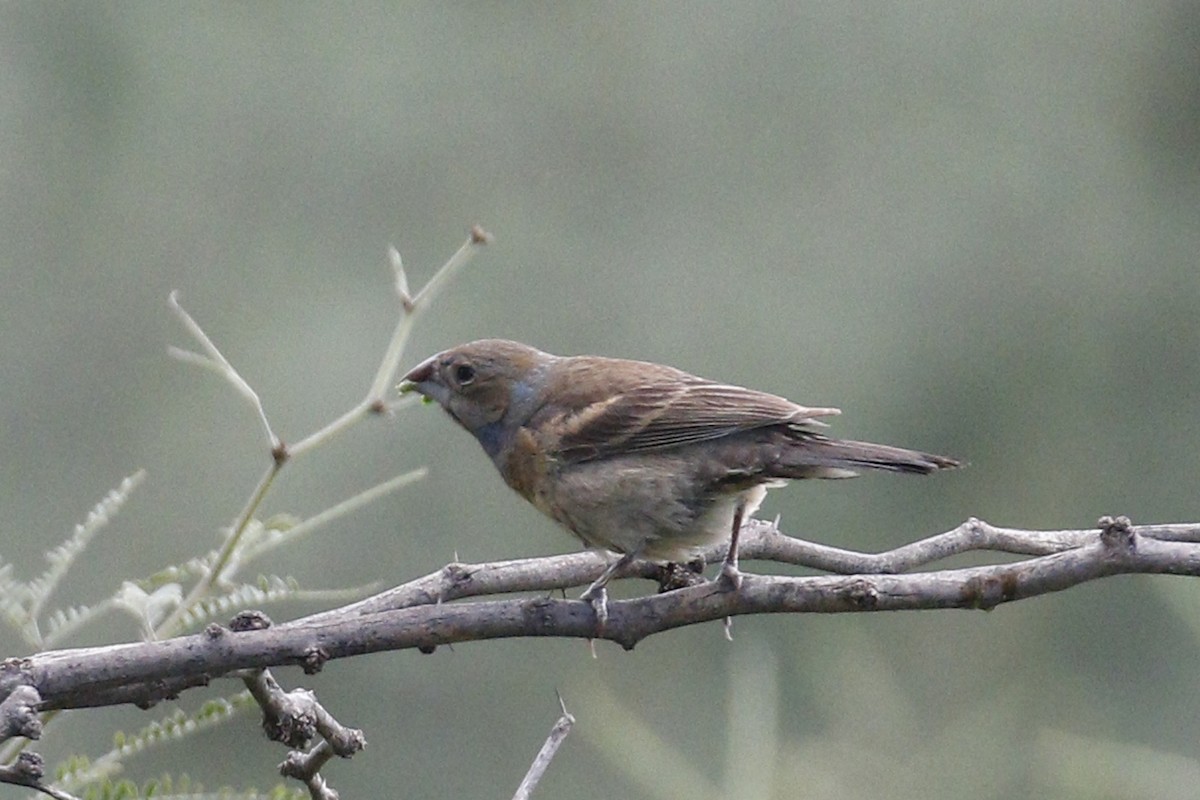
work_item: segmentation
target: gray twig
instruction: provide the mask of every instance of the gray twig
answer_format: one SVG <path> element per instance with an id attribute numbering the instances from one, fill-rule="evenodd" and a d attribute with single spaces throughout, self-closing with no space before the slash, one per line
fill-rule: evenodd
<path id="1" fill-rule="evenodd" d="M 551 730 L 514 795 L 512 800 L 528 800 L 548 768 L 558 749 L 569 733 L 576 720 L 567 710 L 560 694 L 559 699 L 561 715 Z"/>

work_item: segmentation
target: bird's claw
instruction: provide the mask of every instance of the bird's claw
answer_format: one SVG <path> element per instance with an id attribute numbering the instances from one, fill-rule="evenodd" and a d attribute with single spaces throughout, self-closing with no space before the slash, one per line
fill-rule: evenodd
<path id="1" fill-rule="evenodd" d="M 593 585 L 586 590 L 580 597 L 581 600 L 588 602 L 591 606 L 596 617 L 598 630 L 603 630 L 608 618 L 607 599 L 607 592 L 605 587 Z"/>
<path id="2" fill-rule="evenodd" d="M 718 583 L 723 590 L 732 591 L 736 591 L 741 588 L 743 581 L 743 577 L 736 563 L 727 561 L 723 563 L 720 573 L 718 576 Z"/>

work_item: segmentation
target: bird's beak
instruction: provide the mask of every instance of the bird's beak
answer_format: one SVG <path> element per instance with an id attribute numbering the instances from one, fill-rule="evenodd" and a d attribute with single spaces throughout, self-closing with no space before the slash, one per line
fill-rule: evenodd
<path id="1" fill-rule="evenodd" d="M 415 392 L 429 397 L 433 388 L 432 379 L 434 375 L 434 367 L 437 356 L 434 356 L 421 363 L 404 375 L 397 387 L 400 394 Z"/>

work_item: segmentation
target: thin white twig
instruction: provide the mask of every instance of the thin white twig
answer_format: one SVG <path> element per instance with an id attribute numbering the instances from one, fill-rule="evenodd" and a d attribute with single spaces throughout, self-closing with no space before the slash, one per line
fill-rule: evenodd
<path id="1" fill-rule="evenodd" d="M 468 239 L 413 297 L 409 298 L 406 278 L 397 252 L 392 261 L 393 268 L 397 271 L 397 286 L 405 313 L 398 322 L 371 387 L 366 402 L 370 405 L 381 400 L 392 384 L 410 332 L 416 320 L 437 294 L 460 269 L 468 263 L 480 247 L 493 241 L 491 235 L 478 226 L 474 226 Z"/>
<path id="2" fill-rule="evenodd" d="M 165 620 L 156 627 L 155 635 L 159 637 L 178 633 L 177 628 L 188 611 L 194 604 L 208 595 L 214 586 L 221 582 L 225 570 L 241 542 L 241 538 L 259 505 L 285 462 L 274 461 L 256 486 L 246 504 L 231 528 L 229 534 L 218 551 L 210 570 L 199 579 L 188 594 Z"/>
<path id="3" fill-rule="evenodd" d="M 389 262 L 393 269 L 395 276 L 394 286 L 398 296 L 406 311 L 411 309 L 412 299 L 405 270 L 400 252 L 395 246 L 389 246 L 388 251 Z"/>
<path id="4" fill-rule="evenodd" d="M 334 438 L 338 435 L 364 419 L 371 412 L 372 404 L 364 399 L 327 425 L 289 446 L 288 455 L 292 458 L 297 457 L 318 446 Z"/>
<path id="5" fill-rule="evenodd" d="M 218 552 L 209 573 L 201 578 L 178 607 L 158 627 L 157 634 L 172 633 L 191 607 L 206 595 L 222 577 L 238 549 L 243 535 L 274 479 L 287 461 L 335 437 L 372 413 L 389 412 L 413 400 L 406 399 L 387 403 L 384 394 L 393 381 L 409 331 L 419 311 L 428 306 L 439 287 L 445 285 L 449 277 L 467 263 L 478 248 L 491 241 L 491 235 L 474 225 L 467 241 L 433 276 L 414 299 L 409 297 L 407 279 L 398 251 L 391 247 L 389 257 L 396 276 L 396 289 L 403 304 L 403 311 L 366 397 L 332 422 L 289 447 L 285 446 L 272 430 L 259 396 L 231 365 L 199 325 L 180 304 L 178 291 L 171 292 L 167 301 L 186 329 L 201 346 L 202 354 L 171 347 L 168 352 L 182 361 L 213 370 L 225 378 L 254 405 L 271 445 L 273 463 L 254 490 Z M 423 476 L 423 470 L 414 470 L 355 496 L 311 518 L 291 531 L 289 540 L 306 533 L 384 494 Z"/>
<path id="6" fill-rule="evenodd" d="M 282 545 L 291 543 L 385 495 L 398 490 L 425 477 L 429 469 L 422 467 L 398 475 L 345 499 L 326 509 L 306 519 L 274 537 L 250 546 L 241 554 L 240 563 L 245 564 Z"/>
<path id="7" fill-rule="evenodd" d="M 537 754 L 525 776 L 513 797 L 513 800 L 528 800 L 548 768 L 558 749 L 569 734 L 576 720 L 567 710 L 560 693 L 558 698 L 562 714 L 552 728 L 546 740 Z"/>
<path id="8" fill-rule="evenodd" d="M 256 412 L 273 452 L 279 448 L 281 442 L 272 429 L 259 396 L 223 355 L 199 325 L 180 304 L 178 290 L 173 290 L 168 297 L 168 304 L 189 333 L 201 346 L 206 355 L 202 355 L 175 347 L 169 347 L 168 352 L 174 357 L 186 363 L 194 364 L 214 370 L 234 386 L 237 391 L 250 401 Z"/>

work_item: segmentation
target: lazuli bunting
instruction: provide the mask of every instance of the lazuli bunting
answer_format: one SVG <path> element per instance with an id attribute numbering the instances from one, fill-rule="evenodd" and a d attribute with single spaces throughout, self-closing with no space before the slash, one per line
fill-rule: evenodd
<path id="1" fill-rule="evenodd" d="M 603 621 L 606 581 L 633 558 L 685 562 L 696 549 L 728 539 L 731 545 L 721 575 L 725 585 L 738 586 L 737 537 L 743 521 L 757 510 L 768 488 L 792 479 L 852 477 L 861 469 L 923 474 L 959 465 L 954 459 L 912 450 L 829 437 L 818 418 L 841 413 L 835 408 L 808 408 L 775 395 L 704 379 L 661 364 L 591 356 L 559 357 L 513 341 L 491 339 L 467 343 L 432 356 L 408 372 L 400 388 L 433 399 L 478 440 L 510 487 L 588 544 L 623 554 L 584 593 Z"/>

